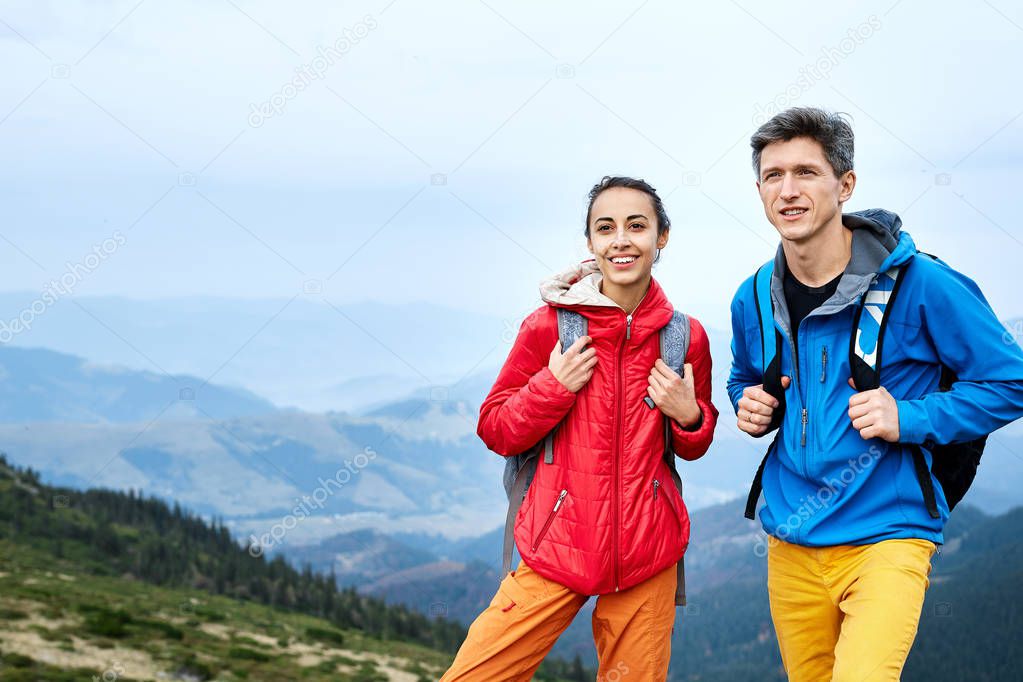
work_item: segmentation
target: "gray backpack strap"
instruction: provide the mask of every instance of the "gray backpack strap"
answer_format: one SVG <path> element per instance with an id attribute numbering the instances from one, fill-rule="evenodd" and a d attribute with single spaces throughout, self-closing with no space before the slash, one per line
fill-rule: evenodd
<path id="1" fill-rule="evenodd" d="M 670 367 L 678 372 L 680 376 L 684 376 L 684 367 L 691 339 L 691 327 L 689 317 L 676 310 L 668 324 L 660 332 L 661 359 Z M 669 418 L 664 418 L 664 458 L 673 482 L 681 498 L 683 491 L 682 482 L 675 465 L 675 454 L 672 448 L 672 428 Z M 684 606 L 686 602 L 684 556 L 677 564 L 677 579 L 675 599 L 676 606 Z M 654 407 L 648 395 L 647 404 Z"/>
<path id="2" fill-rule="evenodd" d="M 579 338 L 586 335 L 588 326 L 586 318 L 580 313 L 572 309 L 560 307 L 556 309 L 557 315 L 559 338 L 561 342 L 563 354 Z"/>
<path id="3" fill-rule="evenodd" d="M 556 308 L 559 336 L 563 353 L 582 336 L 586 336 L 588 327 L 587 319 L 580 313 L 574 310 L 566 308 Z M 544 440 L 544 464 L 553 464 L 553 433 L 559 427 L 555 426 L 551 433 Z"/>
<path id="4" fill-rule="evenodd" d="M 502 580 L 511 570 L 511 564 L 514 547 L 514 529 L 515 521 L 535 472 L 540 448 L 543 447 L 546 453 L 552 449 L 553 434 L 548 434 L 544 439 L 542 446 L 539 444 L 526 453 L 508 458 L 505 474 L 505 486 L 509 501 L 504 532 L 502 558 Z M 510 470 L 513 466 L 517 469 L 513 477 L 509 477 Z"/>
<path id="5" fill-rule="evenodd" d="M 661 359 L 680 375 L 684 377 L 684 366 L 690 342 L 691 331 L 689 317 L 676 310 L 667 324 L 660 331 L 660 343 Z M 646 396 L 643 400 L 651 410 L 656 406 L 650 397 Z"/>
<path id="6" fill-rule="evenodd" d="M 558 427 L 556 426 L 544 438 L 542 442 L 525 453 L 507 458 L 504 476 L 504 484 L 509 502 L 504 531 L 502 559 L 502 580 L 511 570 L 511 564 L 514 547 L 514 525 L 525 496 L 536 470 L 539 454 L 542 448 L 544 464 L 553 464 L 553 436 Z M 577 311 L 566 308 L 556 308 L 559 337 L 563 353 L 579 338 L 587 334 L 587 319 Z"/>

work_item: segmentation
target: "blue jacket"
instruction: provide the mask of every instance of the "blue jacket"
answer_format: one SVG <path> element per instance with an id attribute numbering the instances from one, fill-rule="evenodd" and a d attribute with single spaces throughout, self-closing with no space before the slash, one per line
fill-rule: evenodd
<path id="1" fill-rule="evenodd" d="M 940 518 L 928 515 L 908 444 L 922 444 L 930 468 L 932 445 L 971 440 L 991 432 L 1023 416 L 1023 348 L 1004 341 L 1004 329 L 975 282 L 940 262 L 920 253 L 896 214 L 877 209 L 842 216 L 845 227 L 853 231 L 851 259 L 833 296 L 801 322 L 798 331 L 798 367 L 794 367 L 788 311 L 782 286 L 786 266 L 782 248 L 777 249 L 771 286 L 774 320 L 784 339 L 781 349 L 782 374 L 792 377 L 775 452 L 767 459 L 763 476 L 764 505 L 759 515 L 765 532 L 789 542 L 807 546 L 872 543 L 891 538 L 923 538 L 940 544 L 949 509 L 938 483 L 934 483 Z M 848 417 L 849 399 L 856 391 L 848 385 L 850 342 L 862 296 L 878 273 L 897 265 L 905 266 L 905 275 L 885 333 L 880 383 L 897 399 L 901 443 L 888 443 L 878 438 L 863 440 Z M 761 335 L 752 276 L 741 284 L 731 304 L 733 362 L 728 383 L 729 396 L 735 411 L 744 388 L 762 383 Z M 959 379 L 950 392 L 938 392 L 942 364 L 954 371 Z M 804 446 L 802 408 L 808 409 Z"/>

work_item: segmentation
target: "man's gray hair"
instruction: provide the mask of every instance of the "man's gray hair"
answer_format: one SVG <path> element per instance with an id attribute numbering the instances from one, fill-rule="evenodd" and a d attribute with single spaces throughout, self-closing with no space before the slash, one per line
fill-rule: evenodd
<path id="1" fill-rule="evenodd" d="M 824 153 L 836 176 L 840 177 L 848 171 L 853 169 L 854 147 L 854 134 L 845 114 L 831 112 L 815 107 L 794 107 L 777 114 L 759 128 L 751 138 L 753 168 L 759 181 L 760 177 L 761 156 L 763 149 L 771 143 L 788 141 L 798 137 L 808 137 L 815 140 L 822 146 Z"/>

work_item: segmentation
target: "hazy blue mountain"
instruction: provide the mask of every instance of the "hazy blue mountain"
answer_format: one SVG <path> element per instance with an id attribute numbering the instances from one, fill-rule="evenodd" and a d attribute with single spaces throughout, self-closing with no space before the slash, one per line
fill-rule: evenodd
<path id="1" fill-rule="evenodd" d="M 10 344 L 20 347 L 42 347 L 89 358 L 95 362 L 151 371 L 211 376 L 221 384 L 242 385 L 280 405 L 316 411 L 351 411 L 405 395 L 417 386 L 454 384 L 475 367 L 498 365 L 505 357 L 518 323 L 429 303 L 382 304 L 374 303 L 339 304 L 319 294 L 304 294 L 296 289 L 297 299 L 257 300 L 192 297 L 151 300 L 85 296 L 60 301 L 35 318 L 30 329 L 14 336 Z M 39 293 L 0 293 L 0 321 L 16 319 Z M 389 377 L 370 388 L 372 377 Z"/>
<path id="2" fill-rule="evenodd" d="M 81 358 L 48 350 L 0 346 L 0 423 L 49 422 L 101 423 L 106 422 L 145 422 L 159 415 L 171 418 L 226 418 L 267 413 L 277 409 L 274 405 L 245 389 L 208 384 L 196 376 L 164 374 L 95 364 Z"/>

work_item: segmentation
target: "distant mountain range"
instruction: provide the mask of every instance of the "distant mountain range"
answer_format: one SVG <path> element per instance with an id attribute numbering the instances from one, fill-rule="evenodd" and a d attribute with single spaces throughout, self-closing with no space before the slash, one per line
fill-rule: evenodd
<path id="1" fill-rule="evenodd" d="M 209 384 L 199 377 L 186 375 L 171 376 L 148 371 L 130 370 L 117 366 L 98 365 L 81 358 L 48 350 L 0 346 L 0 423 L 55 422 L 90 424 L 146 422 L 157 417 L 176 419 L 223 419 L 270 413 L 278 410 L 275 405 L 245 389 Z"/>
<path id="2" fill-rule="evenodd" d="M 35 318 L 30 329 L 14 336 L 9 345 L 47 349 L 88 358 L 93 362 L 161 373 L 213 376 L 217 383 L 246 387 L 278 405 L 313 411 L 352 411 L 392 401 L 421 386 L 448 386 L 478 368 L 495 367 L 502 362 L 517 329 L 517 322 L 428 303 L 387 304 L 367 303 L 340 304 L 316 293 L 300 294 L 294 299 L 256 300 L 197 297 L 151 300 L 82 296 L 60 301 Z M 0 293 L 0 322 L 15 319 L 39 296 L 38 292 Z"/>

